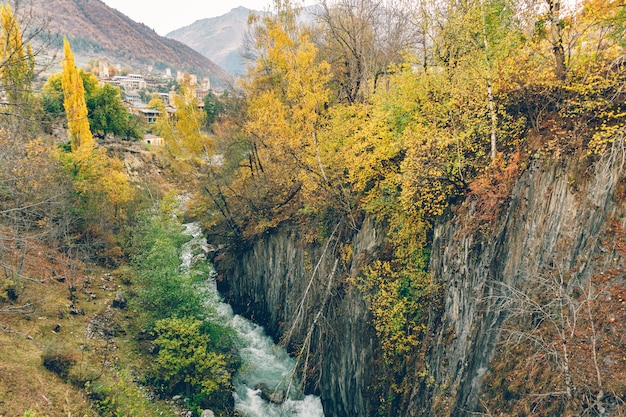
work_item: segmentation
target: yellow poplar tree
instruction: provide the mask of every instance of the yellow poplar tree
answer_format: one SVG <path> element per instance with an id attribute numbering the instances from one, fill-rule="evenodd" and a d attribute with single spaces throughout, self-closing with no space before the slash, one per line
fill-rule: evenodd
<path id="1" fill-rule="evenodd" d="M 267 16 L 258 21 L 255 33 L 255 47 L 259 56 L 251 72 L 251 78 L 245 86 L 248 94 L 247 120 L 243 129 L 251 141 L 250 162 L 239 171 L 241 182 L 251 186 L 256 199 L 262 202 L 260 211 L 264 209 L 275 219 L 280 219 L 272 212 L 284 206 L 298 194 L 318 196 L 331 188 L 332 179 L 327 163 L 326 144 L 322 142 L 324 126 L 327 120 L 327 105 L 330 100 L 330 92 L 327 86 L 330 79 L 330 67 L 325 61 L 317 62 L 317 50 L 310 40 L 308 34 L 295 24 L 295 11 L 291 9 L 289 2 L 276 2 L 276 16 Z"/>
<path id="2" fill-rule="evenodd" d="M 165 135 L 166 143 L 171 153 L 177 157 L 190 158 L 201 156 L 209 156 L 213 145 L 211 139 L 202 131 L 205 124 L 205 114 L 199 107 L 200 102 L 195 95 L 195 88 L 187 78 L 181 83 L 181 94 L 177 94 L 174 99 L 174 104 L 176 107 L 176 119 L 173 131 L 170 135 Z"/>
<path id="3" fill-rule="evenodd" d="M 64 59 L 62 63 L 62 70 L 61 79 L 64 98 L 64 104 L 67 120 L 72 152 L 64 157 L 66 165 L 71 171 L 74 177 L 74 186 L 81 198 L 87 222 L 92 222 L 92 227 L 107 236 L 106 228 L 98 225 L 114 224 L 118 220 L 125 205 L 132 199 L 133 191 L 123 170 L 122 162 L 117 159 L 108 157 L 105 149 L 97 147 L 90 130 L 85 95 L 85 86 L 78 70 L 75 65 L 74 57 L 67 39 L 64 39 Z"/>
<path id="4" fill-rule="evenodd" d="M 7 90 L 8 98 L 12 101 L 16 101 L 25 94 L 30 91 L 30 83 L 33 77 L 34 71 L 34 58 L 30 44 L 24 45 L 22 34 L 19 24 L 10 6 L 7 4 L 0 7 L 0 16 L 2 27 L 0 34 L 0 80 Z"/>
<path id="5" fill-rule="evenodd" d="M 64 106 L 66 113 L 68 124 L 68 128 L 73 152 L 84 146 L 87 150 L 94 147 L 94 141 L 89 127 L 88 114 L 85 98 L 84 86 L 78 70 L 75 65 L 74 57 L 69 42 L 65 37 L 64 42 L 64 59 L 62 63 L 62 84 L 64 96 Z"/>

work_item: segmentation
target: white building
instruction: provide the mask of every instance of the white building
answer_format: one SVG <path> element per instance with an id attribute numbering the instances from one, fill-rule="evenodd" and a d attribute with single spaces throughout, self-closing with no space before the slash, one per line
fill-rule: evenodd
<path id="1" fill-rule="evenodd" d="M 108 61 L 105 59 L 100 59 L 99 62 L 99 75 L 100 79 L 106 79 L 110 77 L 109 66 Z"/>
<path id="2" fill-rule="evenodd" d="M 143 88 L 146 88 L 146 82 L 142 74 L 128 74 L 125 88 L 127 88 L 135 90 L 139 90 Z"/>
<path id="3" fill-rule="evenodd" d="M 139 90 L 143 88 L 146 88 L 147 84 L 143 76 L 139 74 L 130 74 L 127 76 L 116 76 L 112 78 L 112 82 L 116 85 L 127 91 L 134 90 Z"/>

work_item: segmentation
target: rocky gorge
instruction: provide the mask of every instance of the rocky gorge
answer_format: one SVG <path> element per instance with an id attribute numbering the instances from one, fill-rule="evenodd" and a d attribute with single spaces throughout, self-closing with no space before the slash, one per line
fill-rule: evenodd
<path id="1" fill-rule="evenodd" d="M 506 348 L 504 331 L 518 311 L 515 294 L 531 294 L 532 289 L 542 287 L 540 277 L 565 276 L 570 288 L 587 288 L 597 275 L 623 268 L 623 256 L 613 232 L 624 223 L 623 150 L 615 146 L 612 151 L 590 163 L 588 158 L 531 157 L 494 219 L 481 224 L 481 204 L 470 197 L 453 207 L 434 227 L 429 270 L 431 278 L 441 285 L 442 297 L 440 309 L 430 312 L 428 345 L 423 354 L 406 357 L 405 376 L 412 382 L 403 394 L 395 416 L 460 416 L 489 411 L 485 381 L 493 379 L 499 356 Z M 308 388 L 321 396 L 326 416 L 379 416 L 382 376 L 378 337 L 366 302 L 361 291 L 353 284 L 353 278 L 380 254 L 385 244 L 385 227 L 365 218 L 358 228 L 340 237 L 339 226 L 326 238 L 311 243 L 295 225 L 281 226 L 242 248 L 226 251 L 217 263 L 221 289 L 236 310 L 265 326 L 270 334 L 291 348 L 308 380 Z M 624 305 L 612 300 L 608 292 L 598 290 L 595 298 L 615 303 L 615 317 L 624 318 Z M 606 334 L 618 330 L 603 327 L 604 318 L 597 318 L 591 340 L 599 342 L 601 336 L 595 332 L 602 327 Z M 602 409 L 608 414 L 621 398 L 615 392 L 611 399 L 604 397 Z M 624 288 L 624 278 L 619 272 L 610 276 L 610 288 Z M 342 244 L 351 247 L 349 258 L 342 254 Z M 592 302 L 589 297 L 575 305 L 581 308 Z M 570 367 L 583 366 L 572 362 L 580 358 L 572 354 Z M 607 352 L 602 360 L 608 363 L 614 361 Z M 611 380 L 608 369 L 601 381 Z M 594 356 L 602 352 L 594 347 Z"/>

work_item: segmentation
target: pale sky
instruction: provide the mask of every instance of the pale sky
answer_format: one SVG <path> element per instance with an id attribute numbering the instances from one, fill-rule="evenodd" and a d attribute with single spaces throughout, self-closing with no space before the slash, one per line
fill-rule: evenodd
<path id="1" fill-rule="evenodd" d="M 153 0 L 101 0 L 107 5 L 118 10 L 132 19 L 154 29 L 159 35 L 165 35 L 173 30 L 186 26 L 198 20 L 222 15 L 239 6 L 261 11 L 269 10 L 273 0 Z M 306 5 L 315 4 L 315 0 L 305 0 Z"/>

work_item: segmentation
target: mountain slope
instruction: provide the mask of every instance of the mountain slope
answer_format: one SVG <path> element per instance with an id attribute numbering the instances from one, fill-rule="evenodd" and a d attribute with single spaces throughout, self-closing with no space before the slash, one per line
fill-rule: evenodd
<path id="1" fill-rule="evenodd" d="M 220 66 L 234 75 L 243 75 L 245 71 L 245 61 L 242 55 L 243 42 L 248 26 L 248 18 L 252 10 L 242 7 L 233 8 L 229 13 L 222 16 L 198 20 L 192 24 L 168 33 L 167 37 L 181 42 L 215 61 Z"/>
<path id="2" fill-rule="evenodd" d="M 66 36 L 71 42 L 73 50 L 77 55 L 95 58 L 106 57 L 136 67 L 152 65 L 158 68 L 166 67 L 193 72 L 199 75 L 210 75 L 211 79 L 229 82 L 231 76 L 212 61 L 189 47 L 175 40 L 162 37 L 144 24 L 137 23 L 120 12 L 109 7 L 100 0 L 38 0 L 32 4 L 34 14 L 40 18 L 48 21 L 48 31 L 54 36 Z"/>
<path id="3" fill-rule="evenodd" d="M 166 37 L 182 42 L 216 62 L 222 68 L 236 76 L 243 76 L 246 71 L 246 63 L 243 57 L 245 36 L 248 29 L 248 22 L 250 14 L 263 15 L 267 12 L 262 12 L 245 8 L 240 6 L 221 16 L 198 20 L 192 24 L 168 33 Z M 299 22 L 309 24 L 320 11 L 319 6 L 308 6 L 303 9 L 299 17 Z"/>

